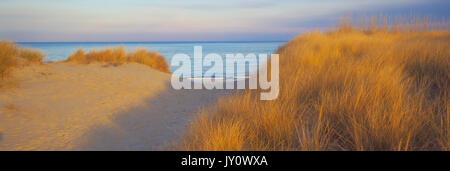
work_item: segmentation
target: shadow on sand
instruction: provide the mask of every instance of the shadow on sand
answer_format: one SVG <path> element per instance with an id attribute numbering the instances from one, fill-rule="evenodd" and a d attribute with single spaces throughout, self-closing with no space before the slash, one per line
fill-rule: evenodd
<path id="1" fill-rule="evenodd" d="M 216 103 L 219 96 L 225 95 L 235 92 L 228 90 L 174 90 L 167 81 L 167 89 L 154 97 L 145 100 L 145 105 L 140 105 L 139 107 L 135 107 L 114 115 L 111 119 L 113 123 L 105 125 L 98 125 L 92 128 L 83 136 L 79 138 L 78 145 L 74 150 L 164 150 L 171 146 L 176 140 L 182 134 L 190 120 L 193 119 L 200 107 Z"/>

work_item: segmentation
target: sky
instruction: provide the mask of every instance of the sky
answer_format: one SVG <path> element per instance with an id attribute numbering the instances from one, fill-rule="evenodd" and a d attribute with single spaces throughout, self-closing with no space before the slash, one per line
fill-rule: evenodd
<path id="1" fill-rule="evenodd" d="M 22 42 L 100 42 L 115 41 L 119 42 L 134 41 L 271 41 L 275 40 L 285 41 L 293 39 L 296 35 L 316 29 L 325 29 L 335 25 L 340 16 L 351 14 L 356 15 L 369 15 L 382 13 L 390 15 L 407 15 L 412 12 L 417 15 L 429 15 L 439 18 L 450 18 L 450 1 L 446 0 L 271 0 L 147 0 L 10 0 L 0 0 L 0 38 Z"/>

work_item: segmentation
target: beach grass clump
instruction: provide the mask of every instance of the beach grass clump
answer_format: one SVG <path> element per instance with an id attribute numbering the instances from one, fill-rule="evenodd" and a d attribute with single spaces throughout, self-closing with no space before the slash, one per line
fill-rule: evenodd
<path id="1" fill-rule="evenodd" d="M 43 59 L 47 55 L 42 52 L 38 50 L 33 49 L 21 48 L 19 50 L 19 56 L 33 63 L 42 63 Z"/>
<path id="2" fill-rule="evenodd" d="M 46 55 L 41 52 L 37 50 L 25 48 L 20 48 L 15 44 L 11 41 L 3 40 L 0 43 L 0 76 L 2 80 L 6 79 L 12 69 L 17 68 L 15 67 L 26 65 L 30 63 L 42 63 L 43 59 Z"/>
<path id="3" fill-rule="evenodd" d="M 85 50 L 83 49 L 78 49 L 78 50 L 74 52 L 74 53 L 69 56 L 68 57 L 66 61 L 69 62 L 70 62 L 87 63 L 87 59 L 86 57 Z"/>
<path id="4" fill-rule="evenodd" d="M 128 61 L 130 62 L 134 62 L 143 64 L 155 69 L 166 73 L 170 73 L 168 64 L 162 55 L 159 54 L 155 52 L 150 52 L 145 49 L 138 49 L 128 54 Z"/>
<path id="5" fill-rule="evenodd" d="M 437 30 L 423 29 L 416 24 L 408 26 L 396 25 L 394 30 L 374 26 L 363 29 L 345 24 L 345 28 L 325 33 L 316 32 L 301 35 L 278 49 L 276 53 L 280 55 L 280 94 L 276 100 L 262 102 L 257 91 L 247 91 L 243 93 L 221 98 L 216 105 L 201 109 L 196 119 L 190 123 L 185 136 L 178 146 L 181 150 L 450 150 L 450 98 L 449 94 L 450 74 L 450 31 L 446 29 Z"/>
<path id="6" fill-rule="evenodd" d="M 164 57 L 159 54 L 155 52 L 150 52 L 145 49 L 138 49 L 133 52 L 127 54 L 124 47 L 122 46 L 115 48 L 109 48 L 101 50 L 92 50 L 87 53 L 82 49 L 79 49 L 68 57 L 67 62 L 86 63 L 100 62 L 109 63 L 116 65 L 125 64 L 123 63 L 131 62 L 140 63 L 148 66 L 161 72 L 170 73 L 168 64 Z"/>
<path id="7" fill-rule="evenodd" d="M 17 65 L 18 61 L 17 57 L 19 51 L 17 46 L 10 41 L 9 41 L 4 40 L 0 42 L 0 73 L 2 80 L 6 77 L 11 70 L 11 69 Z"/>
<path id="8" fill-rule="evenodd" d="M 120 47 L 104 49 L 105 50 L 92 50 L 88 53 L 86 54 L 86 58 L 88 61 L 89 62 L 107 62 L 117 64 L 121 64 L 126 62 L 127 61 L 126 54 L 125 50 L 123 46 L 120 46 Z"/>

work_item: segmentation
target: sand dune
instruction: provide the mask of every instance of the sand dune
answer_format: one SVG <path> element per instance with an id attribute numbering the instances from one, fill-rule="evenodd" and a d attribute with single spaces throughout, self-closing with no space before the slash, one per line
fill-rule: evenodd
<path id="1" fill-rule="evenodd" d="M 26 67 L 15 71 L 12 78 L 16 79 L 19 86 L 11 89 L 1 90 L 0 97 L 0 150 L 159 150 L 164 149 L 173 142 L 182 132 L 200 106 L 214 103 L 218 95 L 228 93 L 223 90 L 210 91 L 206 90 L 186 90 L 176 91 L 172 89 L 169 83 L 170 75 L 152 69 L 140 64 L 125 64 L 117 67 L 100 64 L 92 64 L 86 65 L 63 63 L 53 63 Z"/>

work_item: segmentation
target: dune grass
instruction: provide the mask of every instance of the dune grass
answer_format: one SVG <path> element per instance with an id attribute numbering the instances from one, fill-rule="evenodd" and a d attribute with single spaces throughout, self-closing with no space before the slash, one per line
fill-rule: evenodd
<path id="1" fill-rule="evenodd" d="M 18 67 L 22 65 L 26 65 L 30 63 L 42 63 L 43 59 L 46 55 L 41 52 L 37 50 L 25 48 L 20 48 L 15 44 L 11 41 L 3 40 L 0 43 L 0 75 L 2 82 L 7 78 L 11 70 Z"/>
<path id="2" fill-rule="evenodd" d="M 104 62 L 113 64 L 118 65 L 128 62 L 134 62 L 143 64 L 148 66 L 161 72 L 170 73 L 168 64 L 164 57 L 159 54 L 155 52 L 150 52 L 145 49 L 138 49 L 133 52 L 127 54 L 124 47 L 120 45 L 120 47 L 104 49 L 102 50 L 91 50 L 86 54 L 83 49 L 79 49 L 74 53 L 70 55 L 66 61 L 69 62 L 85 63 L 100 62 Z"/>
<path id="3" fill-rule="evenodd" d="M 42 63 L 44 58 L 46 55 L 40 51 L 38 50 L 32 49 L 22 48 L 20 49 L 19 50 L 19 57 L 21 57 L 27 60 L 28 61 L 35 63 Z"/>
<path id="4" fill-rule="evenodd" d="M 325 33 L 316 32 L 301 35 L 278 49 L 277 53 L 280 54 L 280 93 L 277 99 L 272 101 L 260 101 L 258 92 L 248 91 L 243 94 L 221 98 L 216 105 L 201 109 L 196 119 L 190 123 L 185 136 L 178 146 L 182 150 L 450 150 L 450 113 L 448 109 L 450 105 L 449 97 L 450 69 L 450 31 L 444 29 L 433 31 L 413 25 L 396 24 L 391 27 L 375 27 L 375 23 L 368 27 L 357 27 L 343 22 L 336 30 Z"/>
<path id="5" fill-rule="evenodd" d="M 11 42 L 4 40 L 0 42 L 0 70 L 1 78 L 4 79 L 13 67 L 17 65 L 18 61 L 17 63 L 18 49 L 16 45 L 15 45 Z"/>

